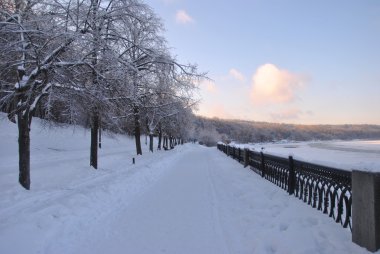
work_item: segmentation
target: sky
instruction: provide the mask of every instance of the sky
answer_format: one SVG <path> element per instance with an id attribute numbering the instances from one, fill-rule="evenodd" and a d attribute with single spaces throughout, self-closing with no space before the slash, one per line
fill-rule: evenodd
<path id="1" fill-rule="evenodd" d="M 199 95 L 201 99 L 196 113 L 207 117 L 301 124 L 380 124 L 380 0 L 336 0 L 332 1 L 322 0 L 315 1 L 295 0 L 236 0 L 232 1 L 168 0 L 145 0 L 162 19 L 166 30 L 164 34 L 173 53 L 181 63 L 197 63 L 200 71 L 205 71 L 210 79 L 203 81 L 200 85 Z"/>

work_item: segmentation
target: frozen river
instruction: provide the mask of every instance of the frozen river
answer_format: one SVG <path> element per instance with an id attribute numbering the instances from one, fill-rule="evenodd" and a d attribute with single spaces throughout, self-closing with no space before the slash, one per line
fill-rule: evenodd
<path id="1" fill-rule="evenodd" d="M 299 142 L 262 143 L 246 145 L 252 149 L 266 153 L 285 157 L 291 155 L 296 159 L 347 170 L 356 170 L 375 171 L 380 172 L 380 140 L 355 140 L 353 141 L 321 141 Z"/>

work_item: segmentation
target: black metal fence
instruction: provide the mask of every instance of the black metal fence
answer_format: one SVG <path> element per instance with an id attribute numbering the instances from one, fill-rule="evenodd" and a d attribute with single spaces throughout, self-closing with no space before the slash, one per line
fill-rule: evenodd
<path id="1" fill-rule="evenodd" d="M 338 169 L 295 160 L 290 156 L 286 158 L 265 154 L 262 152 L 258 152 L 247 149 L 243 149 L 219 143 L 217 148 L 241 163 L 245 166 L 249 166 L 255 172 L 285 190 L 291 195 L 293 195 L 313 207 L 321 211 L 334 219 L 337 223 L 341 223 L 344 228 L 349 227 L 352 231 L 352 220 L 351 216 L 352 202 L 351 179 L 351 172 Z"/>

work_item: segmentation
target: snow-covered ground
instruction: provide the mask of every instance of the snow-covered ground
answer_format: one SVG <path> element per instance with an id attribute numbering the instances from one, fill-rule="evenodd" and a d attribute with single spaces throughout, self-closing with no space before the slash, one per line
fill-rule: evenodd
<path id="1" fill-rule="evenodd" d="M 103 147 L 100 151 L 99 170 L 89 168 L 89 132 L 81 128 L 63 128 L 43 129 L 39 120 L 35 119 L 32 126 L 32 183 L 30 192 L 25 190 L 17 184 L 17 130 L 15 125 L 2 118 L 0 126 L 0 253 L 138 253 L 284 253 L 370 253 L 351 242 L 351 233 L 327 216 L 296 199 L 214 148 L 207 148 L 193 144 L 178 146 L 173 150 L 148 153 L 146 146 L 143 156 L 139 156 L 135 165 L 131 163 L 134 152 L 133 140 L 117 135 L 113 138 L 103 137 Z"/>
<path id="2" fill-rule="evenodd" d="M 256 151 L 264 151 L 264 153 L 285 157 L 291 155 L 296 159 L 337 168 L 347 170 L 360 170 L 365 171 L 380 172 L 380 140 L 357 140 L 353 141 L 321 141 L 299 142 L 260 143 L 254 144 L 233 144 L 242 148 L 247 147 Z"/>

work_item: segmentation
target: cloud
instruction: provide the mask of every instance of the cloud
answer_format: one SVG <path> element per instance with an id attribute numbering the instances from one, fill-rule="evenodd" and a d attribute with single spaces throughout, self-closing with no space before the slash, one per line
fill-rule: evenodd
<path id="1" fill-rule="evenodd" d="M 201 89 L 206 91 L 210 93 L 216 93 L 217 89 L 215 82 L 210 80 L 204 80 L 200 83 L 200 87 Z"/>
<path id="2" fill-rule="evenodd" d="M 242 82 L 246 81 L 245 80 L 245 78 L 243 74 L 234 68 L 233 68 L 229 70 L 229 75 L 238 80 Z"/>
<path id="3" fill-rule="evenodd" d="M 177 23 L 183 24 L 187 24 L 192 23 L 194 22 L 193 18 L 184 10 L 178 10 L 176 13 L 176 19 Z"/>
<path id="4" fill-rule="evenodd" d="M 300 115 L 304 114 L 302 113 L 304 112 L 298 109 L 294 108 L 292 109 L 287 109 L 280 112 L 270 114 L 272 119 L 275 121 L 292 120 L 299 119 Z"/>
<path id="5" fill-rule="evenodd" d="M 226 111 L 225 106 L 224 104 L 216 102 L 217 103 L 209 103 L 200 105 L 199 109 L 197 113 L 199 115 L 200 115 L 211 118 L 215 117 L 220 118 L 232 118 L 233 116 Z"/>
<path id="6" fill-rule="evenodd" d="M 173 4 L 177 2 L 177 0 L 162 0 L 163 3 L 168 5 Z"/>
<path id="7" fill-rule="evenodd" d="M 295 93 L 303 86 L 304 79 L 301 77 L 286 70 L 279 69 L 278 67 L 272 64 L 264 64 L 258 68 L 252 78 L 252 82 L 251 97 L 253 103 L 262 105 L 269 104 L 275 104 L 288 103 L 293 101 L 296 97 Z"/>
<path id="8" fill-rule="evenodd" d="M 256 113 L 252 111 L 252 107 L 249 96 L 250 90 L 250 86 L 247 85 L 247 78 L 235 68 L 231 68 L 228 72 L 211 77 L 213 80 L 204 80 L 198 84 L 202 99 L 199 106 L 199 111 L 197 114 L 209 117 L 229 118 L 252 119 Z"/>
<path id="9" fill-rule="evenodd" d="M 286 122 L 294 120 L 304 119 L 310 117 L 314 116 L 314 112 L 310 110 L 308 110 L 304 111 L 296 108 L 291 108 L 278 112 L 274 112 L 270 113 L 270 116 L 273 121 L 277 122 L 281 122 L 285 121 Z"/>

